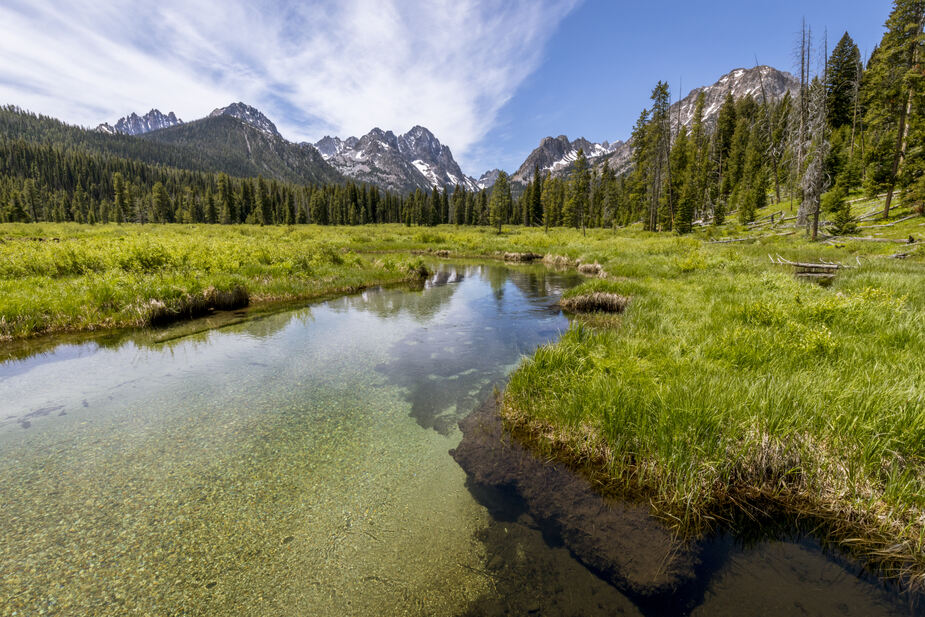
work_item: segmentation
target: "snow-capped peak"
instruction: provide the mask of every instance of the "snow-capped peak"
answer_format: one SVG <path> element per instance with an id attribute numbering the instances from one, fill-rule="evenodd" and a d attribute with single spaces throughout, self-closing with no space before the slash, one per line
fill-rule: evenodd
<path id="1" fill-rule="evenodd" d="M 476 181 L 462 173 L 449 148 L 441 143 L 428 128 L 418 125 L 398 137 L 391 131 L 385 131 L 377 127 L 360 138 L 353 137 L 343 140 L 337 137 L 326 136 L 314 144 L 324 158 L 342 173 L 359 180 L 373 183 L 388 189 L 405 192 L 417 189 L 428 190 L 435 186 L 440 188 L 460 186 L 468 190 L 479 190 Z"/>

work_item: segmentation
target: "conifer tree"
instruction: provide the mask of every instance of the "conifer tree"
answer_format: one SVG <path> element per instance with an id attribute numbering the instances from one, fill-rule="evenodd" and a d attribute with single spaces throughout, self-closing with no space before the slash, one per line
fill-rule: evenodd
<path id="1" fill-rule="evenodd" d="M 887 192 L 883 216 L 888 217 L 895 189 L 902 173 L 909 140 L 910 116 L 922 108 L 925 91 L 925 76 L 916 67 L 922 61 L 923 27 L 925 20 L 925 0 L 894 0 L 894 7 L 885 25 L 887 29 L 865 76 L 864 87 L 867 91 L 868 107 L 864 123 L 875 133 L 871 165 L 880 165 L 884 179 L 883 187 Z"/>
<path id="2" fill-rule="evenodd" d="M 10 222 L 29 222 L 32 220 L 26 210 L 22 205 L 22 201 L 18 192 L 14 190 L 12 199 L 7 216 L 7 220 Z"/>
<path id="3" fill-rule="evenodd" d="M 826 71 L 827 75 L 826 90 L 829 124 L 834 129 L 838 129 L 844 126 L 849 126 L 852 122 L 855 105 L 856 85 L 860 81 L 861 63 L 860 50 L 846 31 L 829 57 Z"/>
<path id="4" fill-rule="evenodd" d="M 569 193 L 563 214 L 565 225 L 585 230 L 585 220 L 587 214 L 591 179 L 587 160 L 582 149 L 579 149 L 576 159 L 573 164 L 569 185 Z"/>
<path id="5" fill-rule="evenodd" d="M 529 219 L 530 219 L 529 225 L 539 224 L 543 218 L 542 196 L 543 186 L 543 180 L 540 174 L 538 165 L 534 165 L 533 184 L 529 209 L 530 211 Z"/>
<path id="6" fill-rule="evenodd" d="M 503 223 L 506 213 L 510 210 L 511 204 L 511 195 L 507 172 L 501 171 L 495 183 L 492 188 L 491 198 L 489 208 L 490 226 L 497 227 L 498 233 L 501 233 Z"/>
<path id="7" fill-rule="evenodd" d="M 204 222 L 208 224 L 214 224 L 218 222 L 218 215 L 214 196 L 211 190 L 208 190 L 205 197 L 204 214 L 203 213 Z"/>
<path id="8" fill-rule="evenodd" d="M 453 209 L 453 222 L 458 226 L 466 223 L 466 215 L 467 195 L 464 188 L 457 184 L 454 190 L 452 199 Z"/>
<path id="9" fill-rule="evenodd" d="M 326 225 L 328 222 L 328 211 L 326 198 L 322 189 L 315 189 L 312 194 L 310 201 L 310 212 L 311 222 L 318 225 Z"/>
<path id="10" fill-rule="evenodd" d="M 156 182 L 152 190 L 152 209 L 155 222 L 162 223 L 170 222 L 172 209 L 169 196 L 164 186 L 161 182 Z"/>

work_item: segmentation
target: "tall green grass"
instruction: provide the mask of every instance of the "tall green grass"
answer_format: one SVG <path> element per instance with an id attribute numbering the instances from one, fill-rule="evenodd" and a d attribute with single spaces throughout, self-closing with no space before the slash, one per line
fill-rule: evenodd
<path id="1" fill-rule="evenodd" d="M 366 257 L 350 249 L 345 239 L 315 227 L 279 228 L 196 226 L 84 226 L 73 224 L 49 225 L 0 225 L 0 337 L 13 338 L 48 332 L 145 325 L 169 315 L 191 315 L 215 298 L 248 297 L 251 301 L 290 300 L 349 290 L 372 284 L 392 283 L 410 278 L 420 259 L 404 256 Z"/>
<path id="2" fill-rule="evenodd" d="M 683 241 L 667 242 L 675 257 L 652 258 L 619 250 L 596 255 L 609 273 L 630 273 L 622 279 L 590 282 L 570 292 L 607 291 L 633 298 L 615 329 L 579 319 L 558 343 L 541 349 L 514 373 L 504 396 L 503 414 L 511 427 L 547 453 L 590 468 L 601 480 L 628 492 L 643 495 L 682 530 L 699 529 L 744 504 L 770 503 L 827 521 L 840 539 L 854 538 L 853 545 L 893 573 L 908 576 L 920 585 L 925 581 L 925 270 L 923 264 L 862 257 L 861 266 L 840 273 L 831 288 L 798 281 L 790 270 L 761 259 L 757 247 L 693 247 L 682 251 Z M 791 259 L 817 259 L 838 249 L 775 242 L 774 250 L 787 251 Z"/>

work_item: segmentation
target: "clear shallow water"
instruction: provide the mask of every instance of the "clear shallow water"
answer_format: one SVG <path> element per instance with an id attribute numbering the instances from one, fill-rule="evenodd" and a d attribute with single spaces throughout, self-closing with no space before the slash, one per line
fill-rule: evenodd
<path id="1" fill-rule="evenodd" d="M 304 615 L 641 614 L 631 602 L 578 563 L 562 546 L 549 545 L 527 512 L 514 520 L 495 520 L 466 488 L 466 475 L 448 454 L 461 439 L 456 423 L 492 393 L 523 355 L 555 337 L 569 324 L 553 306 L 562 290 L 576 282 L 574 275 L 551 273 L 539 267 L 441 266 L 424 290 L 377 290 L 295 310 L 227 319 L 221 329 L 198 332 L 194 323 L 124 339 L 66 345 L 0 366 L 0 615 Z M 757 614 L 845 614 L 908 614 L 892 597 L 811 547 L 779 541 L 732 553 L 712 578 L 697 615 L 736 614 L 750 597 Z"/>

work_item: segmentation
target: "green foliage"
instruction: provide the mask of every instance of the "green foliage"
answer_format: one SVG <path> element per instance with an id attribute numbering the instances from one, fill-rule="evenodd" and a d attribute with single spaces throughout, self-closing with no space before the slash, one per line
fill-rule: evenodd
<path id="1" fill-rule="evenodd" d="M 844 126 L 850 126 L 856 119 L 856 99 L 860 83 L 862 70 L 860 50 L 846 31 L 833 50 L 827 61 L 826 73 L 827 77 L 826 90 L 827 115 L 832 128 L 837 129 Z"/>
<path id="2" fill-rule="evenodd" d="M 833 190 L 823 195 L 821 204 L 823 211 L 833 214 L 832 223 L 832 232 L 836 235 L 850 235 L 856 233 L 858 229 L 857 220 L 852 214 L 850 205 L 847 200 L 847 189 L 841 185 L 836 185 Z"/>
<path id="3" fill-rule="evenodd" d="M 404 264 L 413 260 L 403 257 L 386 262 L 344 251 L 343 245 L 349 241 L 342 235 L 322 236 L 319 226 L 295 230 L 281 227 L 257 229 L 240 226 L 151 225 L 130 227 L 114 225 L 82 226 L 73 224 L 9 225 L 0 226 L 0 338 L 19 337 L 50 331 L 145 325 L 151 306 L 163 304 L 167 312 L 175 312 L 210 288 L 226 292 L 239 288 L 247 291 L 252 301 L 305 298 L 362 286 L 403 280 L 409 276 Z"/>
<path id="4" fill-rule="evenodd" d="M 582 229 L 586 226 L 591 180 L 587 159 L 584 154 L 583 150 L 579 149 L 570 177 L 568 192 L 568 198 L 565 204 L 562 215 L 562 224 L 568 226 Z"/>
<path id="5" fill-rule="evenodd" d="M 502 224 L 509 219 L 512 202 L 511 194 L 507 174 L 501 170 L 495 183 L 492 188 L 489 210 L 490 214 L 490 223 L 493 227 L 497 227 L 499 233 L 501 232 Z"/>

